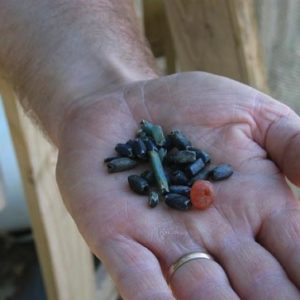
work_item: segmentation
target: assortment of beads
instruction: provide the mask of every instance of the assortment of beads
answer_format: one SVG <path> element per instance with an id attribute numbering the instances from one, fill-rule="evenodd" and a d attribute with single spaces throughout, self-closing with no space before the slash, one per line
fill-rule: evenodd
<path id="1" fill-rule="evenodd" d="M 173 130 L 170 134 L 165 135 L 161 127 L 143 119 L 140 123 L 141 128 L 138 131 L 134 140 L 129 140 L 125 143 L 118 143 L 115 147 L 118 156 L 106 158 L 104 161 L 109 173 L 119 172 L 129 170 L 135 167 L 140 163 L 150 162 L 152 168 L 146 170 L 142 173 L 128 176 L 128 182 L 131 189 L 134 193 L 141 195 L 148 195 L 148 205 L 152 208 L 156 207 L 160 201 L 165 202 L 167 206 L 179 210 L 187 210 L 193 207 L 199 209 L 205 209 L 210 206 L 214 199 L 214 194 L 213 185 L 211 182 L 223 180 L 229 177 L 233 174 L 233 168 L 228 164 L 221 164 L 214 167 L 210 167 L 211 159 L 210 155 L 206 152 L 193 146 L 189 139 L 179 130 Z"/>

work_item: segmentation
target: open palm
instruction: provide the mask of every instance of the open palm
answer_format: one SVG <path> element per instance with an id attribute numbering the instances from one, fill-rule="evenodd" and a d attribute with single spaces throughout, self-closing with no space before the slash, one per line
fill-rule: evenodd
<path id="1" fill-rule="evenodd" d="M 174 75 L 153 80 L 126 85 L 111 93 L 95 94 L 85 103 L 78 104 L 69 114 L 62 132 L 57 171 L 58 181 L 66 205 L 91 249 L 105 264 L 125 299 L 173 299 L 172 291 L 177 299 L 299 299 L 300 275 L 300 206 L 287 184 L 283 172 L 295 183 L 300 183 L 300 163 L 296 160 L 300 145 L 299 135 L 300 119 L 290 109 L 253 89 L 231 80 L 203 73 L 194 72 Z M 139 170 L 123 173 L 109 174 L 102 163 L 104 158 L 112 155 L 115 144 L 133 137 L 142 118 L 163 126 L 166 132 L 176 128 L 182 130 L 192 141 L 194 145 L 209 152 L 214 163 L 230 163 L 236 172 L 227 180 L 215 184 L 216 198 L 214 204 L 205 211 L 192 210 L 185 212 L 171 210 L 163 202 L 154 209 L 147 208 L 146 198 L 133 194 L 128 188 L 127 175 L 133 173 L 139 174 Z M 176 272 L 168 286 L 165 279 L 167 268 L 181 256 L 193 251 L 202 251 L 211 254 L 215 260 L 195 260 L 185 265 Z"/>

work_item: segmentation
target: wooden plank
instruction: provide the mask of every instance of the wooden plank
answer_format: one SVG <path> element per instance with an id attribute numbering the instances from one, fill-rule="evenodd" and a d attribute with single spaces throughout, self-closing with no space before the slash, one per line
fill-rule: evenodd
<path id="1" fill-rule="evenodd" d="M 164 6 L 162 0 L 143 0 L 144 18 L 144 28 L 145 34 L 149 42 L 152 51 L 155 57 L 160 57 L 164 56 L 166 60 L 166 68 L 165 73 L 168 74 L 174 73 L 176 71 L 175 64 L 175 54 L 173 42 L 169 26 L 166 17 Z"/>
<path id="2" fill-rule="evenodd" d="M 164 0 L 166 8 L 167 16 L 170 26 L 180 67 L 183 71 L 192 70 L 200 70 L 226 76 L 248 84 L 263 91 L 267 91 L 266 77 L 264 67 L 262 61 L 260 48 L 257 35 L 256 22 L 252 0 Z"/>
<path id="3" fill-rule="evenodd" d="M 95 293 L 94 276 L 91 255 L 87 247 L 79 233 L 73 221 L 67 212 L 63 204 L 56 184 L 55 175 L 55 168 L 57 153 L 53 146 L 48 143 L 37 128 L 33 125 L 29 119 L 17 105 L 16 98 L 10 86 L 0 76 L 0 93 L 3 97 L 5 108 L 19 164 L 26 196 L 36 244 L 48 298 L 50 300 L 71 300 L 95 299 Z"/>

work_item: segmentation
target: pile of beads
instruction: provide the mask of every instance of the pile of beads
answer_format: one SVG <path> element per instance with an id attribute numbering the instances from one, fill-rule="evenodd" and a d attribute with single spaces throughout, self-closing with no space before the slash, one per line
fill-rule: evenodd
<path id="1" fill-rule="evenodd" d="M 221 164 L 214 167 L 210 168 L 211 157 L 206 151 L 193 147 L 189 139 L 179 130 L 173 130 L 166 136 L 161 127 L 143 119 L 135 139 L 131 139 L 124 143 L 118 143 L 115 147 L 118 156 L 104 159 L 109 173 L 119 172 L 132 169 L 140 163 L 144 163 L 150 161 L 152 167 L 139 174 L 128 176 L 128 182 L 132 191 L 141 195 L 148 195 L 148 205 L 152 208 L 156 206 L 160 201 L 164 201 L 169 207 L 179 210 L 186 210 L 192 207 L 199 209 L 206 209 L 213 202 L 214 196 L 213 185 L 211 182 L 223 180 L 229 177 L 233 174 L 233 168 L 228 164 Z"/>

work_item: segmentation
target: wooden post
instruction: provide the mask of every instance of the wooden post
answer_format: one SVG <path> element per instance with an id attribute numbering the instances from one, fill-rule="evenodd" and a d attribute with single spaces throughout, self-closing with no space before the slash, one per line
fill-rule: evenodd
<path id="1" fill-rule="evenodd" d="M 253 0 L 164 0 L 167 16 L 170 26 L 180 67 L 183 71 L 192 70 L 200 70 L 226 76 L 248 84 L 262 91 L 267 91 L 266 77 L 263 64 L 262 64 L 259 44 L 257 34 L 256 23 Z"/>
<path id="2" fill-rule="evenodd" d="M 165 72 L 168 74 L 174 73 L 176 71 L 175 60 L 175 52 L 171 34 L 169 26 L 166 17 L 164 6 L 162 0 L 143 0 L 144 18 L 144 28 L 145 34 L 150 44 L 153 53 L 156 58 L 160 57 L 165 56 L 166 62 L 166 68 Z"/>
<path id="3" fill-rule="evenodd" d="M 95 293 L 94 276 L 91 255 L 85 243 L 79 233 L 73 221 L 63 205 L 56 183 L 55 176 L 55 169 L 57 153 L 55 149 L 47 142 L 39 130 L 33 125 L 29 119 L 18 106 L 13 91 L 7 83 L 0 77 L 0 94 L 3 98 L 7 116 L 19 164 L 30 215 L 34 236 L 48 298 L 48 300 L 91 300 L 95 299 Z"/>

